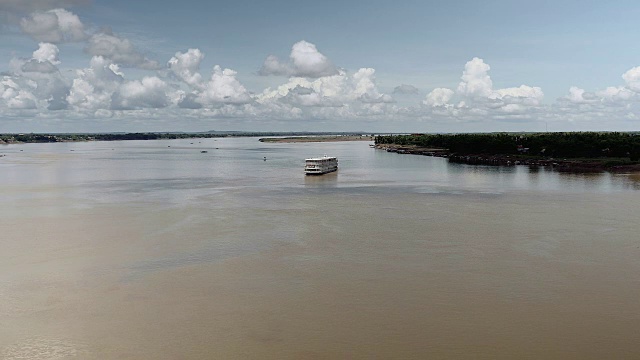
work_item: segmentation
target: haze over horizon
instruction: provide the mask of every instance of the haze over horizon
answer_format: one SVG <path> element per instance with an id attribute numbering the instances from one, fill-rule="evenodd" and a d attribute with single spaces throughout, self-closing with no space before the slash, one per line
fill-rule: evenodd
<path id="1" fill-rule="evenodd" d="M 457 1 L 453 2 L 409 1 L 394 4 L 382 1 L 320 2 L 281 1 L 266 3 L 239 1 L 231 3 L 190 1 L 22 0 L 0 0 L 0 132 L 206 131 L 211 130 L 270 131 L 471 132 L 522 131 L 638 131 L 640 126 L 640 57 L 633 47 L 640 7 L 632 1 L 590 2 Z"/>

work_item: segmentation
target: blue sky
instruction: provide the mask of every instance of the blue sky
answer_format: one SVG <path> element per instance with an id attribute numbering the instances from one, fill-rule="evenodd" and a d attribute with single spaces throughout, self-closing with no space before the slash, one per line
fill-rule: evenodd
<path id="1" fill-rule="evenodd" d="M 640 55 L 635 46 L 640 6 L 631 1 L 399 1 L 269 1 L 210 1 L 0 0 L 0 96 L 0 131 L 156 131 L 247 130 L 486 131 L 595 130 L 638 130 L 640 122 Z"/>

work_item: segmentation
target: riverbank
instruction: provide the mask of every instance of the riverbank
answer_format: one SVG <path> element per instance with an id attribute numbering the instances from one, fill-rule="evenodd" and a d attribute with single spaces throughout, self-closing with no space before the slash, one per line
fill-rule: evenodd
<path id="1" fill-rule="evenodd" d="M 577 159 L 565 158 L 539 157 L 533 156 L 493 154 L 461 154 L 453 153 L 446 149 L 438 148 L 430 148 L 408 145 L 386 144 L 377 144 L 374 148 L 400 154 L 406 154 L 441 157 L 446 158 L 451 162 L 473 165 L 504 166 L 526 165 L 532 167 L 547 167 L 558 171 L 587 173 L 590 172 L 602 172 L 606 171 L 619 173 L 630 172 L 640 172 L 640 163 L 622 158 L 581 158 Z"/>
<path id="2" fill-rule="evenodd" d="M 186 139 L 205 138 L 242 137 L 259 137 L 270 136 L 275 138 L 264 138 L 267 139 L 275 139 L 277 143 L 281 139 L 316 139 L 312 141 L 349 141 L 362 140 L 373 141 L 373 136 L 360 136 L 361 133 L 345 132 L 259 132 L 237 131 L 212 131 L 208 132 L 155 132 L 133 133 L 70 133 L 66 134 L 60 133 L 53 134 L 41 133 L 12 134 L 8 133 L 0 133 L 0 144 L 41 143 L 70 142 L 103 141 L 142 140 Z M 366 137 L 366 139 L 358 139 L 362 137 Z M 291 142 L 302 142 L 301 141 L 288 141 Z"/>
<path id="3" fill-rule="evenodd" d="M 261 142 L 276 143 L 293 143 L 316 142 L 329 142 L 352 141 L 374 141 L 373 136 L 345 135 L 346 136 L 339 135 L 334 136 L 314 136 L 292 137 L 268 138 L 260 138 L 259 141 Z"/>

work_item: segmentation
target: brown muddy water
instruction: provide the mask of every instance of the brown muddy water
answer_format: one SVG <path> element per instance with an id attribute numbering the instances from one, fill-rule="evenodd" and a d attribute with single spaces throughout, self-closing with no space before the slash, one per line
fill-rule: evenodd
<path id="1" fill-rule="evenodd" d="M 367 143 L 262 144 L 253 138 L 14 145 L 0 147 L 0 196 L 0 359 L 293 359 L 380 358 L 567 359 L 640 358 L 640 223 L 640 178 L 631 174 L 572 175 L 525 168 L 495 168 L 448 164 L 444 159 L 386 153 L 369 148 Z M 339 172 L 315 178 L 302 175 L 305 156 L 337 155 L 341 163 Z"/>

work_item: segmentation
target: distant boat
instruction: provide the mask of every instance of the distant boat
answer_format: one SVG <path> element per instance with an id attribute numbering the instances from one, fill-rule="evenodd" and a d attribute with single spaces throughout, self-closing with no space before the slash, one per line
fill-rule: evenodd
<path id="1" fill-rule="evenodd" d="M 305 159 L 305 168 L 304 170 L 306 175 L 320 175 L 328 173 L 337 171 L 338 167 L 338 159 L 335 157 L 324 156 L 319 158 L 313 158 Z"/>
<path id="2" fill-rule="evenodd" d="M 202 153 L 208 153 L 208 151 L 204 150 L 202 151 L 200 152 Z"/>

